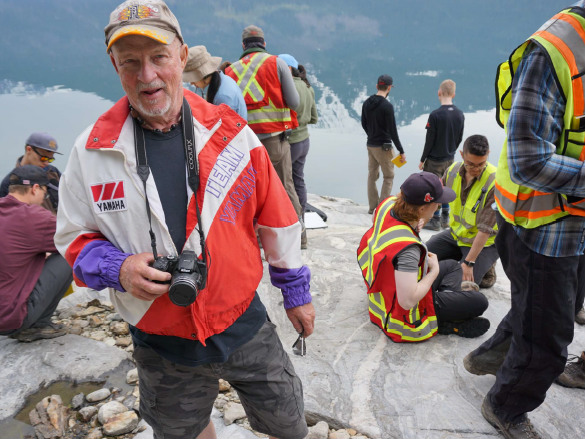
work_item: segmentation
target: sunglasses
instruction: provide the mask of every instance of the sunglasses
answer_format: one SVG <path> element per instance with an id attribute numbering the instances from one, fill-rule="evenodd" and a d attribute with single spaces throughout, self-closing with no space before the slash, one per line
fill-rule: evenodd
<path id="1" fill-rule="evenodd" d="M 43 155 L 37 151 L 36 147 L 31 147 L 34 152 L 40 157 L 41 162 L 53 163 L 52 162 L 56 159 L 54 158 Z"/>
<path id="2" fill-rule="evenodd" d="M 303 332 L 301 332 L 298 337 L 294 344 L 292 345 L 292 349 L 294 354 L 300 356 L 305 356 L 306 354 L 306 343 L 304 335 L 303 337 Z"/>

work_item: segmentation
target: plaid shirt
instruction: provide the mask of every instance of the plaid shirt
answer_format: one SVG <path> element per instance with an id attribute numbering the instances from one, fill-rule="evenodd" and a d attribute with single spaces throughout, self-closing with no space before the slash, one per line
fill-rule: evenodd
<path id="1" fill-rule="evenodd" d="M 583 161 L 556 154 L 556 145 L 562 133 L 565 99 L 557 85 L 552 68 L 543 50 L 532 44 L 532 50 L 522 60 L 514 77 L 512 88 L 513 101 L 507 128 L 508 144 L 508 162 L 512 179 L 518 184 L 541 191 L 567 194 L 585 198 L 585 167 Z M 532 250 L 545 256 L 560 257 L 583 255 L 585 251 L 585 217 L 569 216 L 556 222 L 531 229 L 515 226 L 515 230 L 520 239 Z"/>

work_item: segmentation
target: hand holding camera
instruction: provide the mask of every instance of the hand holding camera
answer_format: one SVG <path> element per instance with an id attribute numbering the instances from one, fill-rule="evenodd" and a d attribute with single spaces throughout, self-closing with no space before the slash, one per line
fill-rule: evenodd
<path id="1" fill-rule="evenodd" d="M 158 270 L 154 270 L 151 265 L 154 260 L 153 254 L 149 252 L 132 255 L 125 259 L 120 269 L 119 279 L 120 283 L 126 292 L 141 300 L 150 301 L 154 300 L 168 291 L 168 283 L 171 279 L 171 275 Z"/>
<path id="2" fill-rule="evenodd" d="M 170 273 L 172 276 L 170 280 L 169 297 L 174 305 L 186 307 L 195 301 L 200 290 L 206 287 L 207 269 L 205 262 L 197 258 L 197 255 L 192 251 L 187 250 L 177 257 L 172 256 L 158 257 L 154 260 L 152 267 L 160 271 Z"/>

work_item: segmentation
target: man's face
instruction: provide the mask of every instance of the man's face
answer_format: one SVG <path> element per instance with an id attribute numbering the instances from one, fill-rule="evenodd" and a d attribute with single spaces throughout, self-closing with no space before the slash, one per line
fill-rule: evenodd
<path id="1" fill-rule="evenodd" d="M 117 41 L 112 47 L 111 54 L 111 60 L 120 78 L 122 87 L 126 93 L 131 105 L 144 117 L 148 118 L 165 117 L 173 117 L 182 104 L 182 72 L 187 59 L 187 46 L 181 44 L 177 38 L 171 44 L 166 45 L 146 37 L 135 35 L 129 35 Z"/>
<path id="2" fill-rule="evenodd" d="M 26 159 L 26 163 L 44 168 L 47 167 L 54 157 L 54 152 L 31 146 L 27 144 L 25 151 Z"/>
<path id="3" fill-rule="evenodd" d="M 470 175 L 475 178 L 480 176 L 487 165 L 489 153 L 483 156 L 474 155 L 468 152 L 461 152 L 462 157 L 466 172 Z"/>

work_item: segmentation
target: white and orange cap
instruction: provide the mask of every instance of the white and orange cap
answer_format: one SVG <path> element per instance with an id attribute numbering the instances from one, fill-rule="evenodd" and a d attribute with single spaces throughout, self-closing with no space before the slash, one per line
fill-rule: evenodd
<path id="1" fill-rule="evenodd" d="M 109 23 L 104 30 L 106 39 L 107 51 L 110 51 L 112 45 L 121 38 L 130 35 L 141 35 L 155 40 L 163 44 L 170 44 L 176 36 L 183 42 L 184 41 L 182 36 L 179 23 L 175 16 L 170 10 L 163 0 L 128 0 L 118 6 L 110 15 Z"/>

